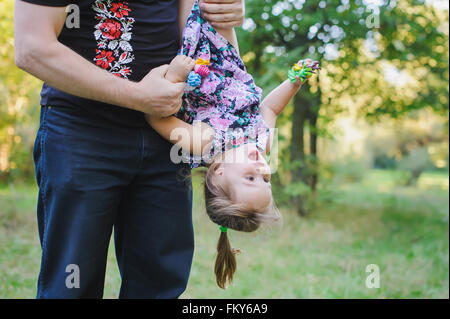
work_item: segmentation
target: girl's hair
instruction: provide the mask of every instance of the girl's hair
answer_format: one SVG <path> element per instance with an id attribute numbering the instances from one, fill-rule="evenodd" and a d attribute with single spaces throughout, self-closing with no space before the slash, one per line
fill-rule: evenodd
<path id="1" fill-rule="evenodd" d="M 223 188 L 213 182 L 213 173 L 220 165 L 220 163 L 212 163 L 209 167 L 205 175 L 204 191 L 206 212 L 212 221 L 221 226 L 238 231 L 251 232 L 257 230 L 262 223 L 278 221 L 281 218 L 272 198 L 271 202 L 266 208 L 258 210 L 249 208 L 239 203 L 233 202 L 230 197 Z M 215 269 L 216 281 L 219 287 L 225 289 L 226 282 L 232 283 L 233 278 L 236 268 L 236 260 L 235 256 L 239 251 L 232 248 L 229 241 L 227 233 L 222 231 L 219 238 L 217 246 L 217 255 L 215 265 Z"/>

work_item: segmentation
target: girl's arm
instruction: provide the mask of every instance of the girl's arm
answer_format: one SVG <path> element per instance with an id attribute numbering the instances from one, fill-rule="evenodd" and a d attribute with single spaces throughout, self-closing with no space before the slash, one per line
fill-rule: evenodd
<path id="1" fill-rule="evenodd" d="M 179 3 L 179 10 L 178 19 L 180 34 L 180 43 L 182 40 L 182 34 L 187 22 L 188 17 L 195 2 L 195 0 L 180 0 Z"/>
<path id="2" fill-rule="evenodd" d="M 303 83 L 298 79 L 296 83 L 292 83 L 290 80 L 286 80 L 280 85 L 268 94 L 262 102 L 260 106 L 260 111 L 263 118 L 266 122 L 270 128 L 275 128 L 276 120 L 278 116 L 284 109 L 299 90 Z"/>
<path id="3" fill-rule="evenodd" d="M 297 82 L 293 83 L 289 80 L 284 81 L 284 82 L 268 94 L 262 102 L 260 106 L 260 112 L 264 120 L 271 129 L 275 128 L 277 117 L 281 113 L 301 87 L 303 83 L 300 79 L 297 79 Z M 266 146 L 266 152 L 269 152 L 271 147 L 273 138 L 272 134 L 273 134 L 272 130 Z"/>
<path id="4" fill-rule="evenodd" d="M 146 115 L 147 122 L 164 138 L 170 142 L 178 145 L 185 151 L 195 155 L 200 155 L 209 150 L 214 136 L 214 131 L 210 125 L 202 122 L 197 122 L 193 125 L 187 123 L 173 116 L 162 118 L 157 118 Z"/>
<path id="5" fill-rule="evenodd" d="M 236 50 L 239 55 L 239 47 L 236 33 L 234 28 L 223 28 L 215 27 L 216 31 L 219 33 L 226 39 L 231 43 Z"/>

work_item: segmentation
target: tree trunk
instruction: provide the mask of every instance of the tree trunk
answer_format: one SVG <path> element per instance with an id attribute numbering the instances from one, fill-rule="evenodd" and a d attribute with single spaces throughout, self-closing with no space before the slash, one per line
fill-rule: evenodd
<path id="1" fill-rule="evenodd" d="M 298 161 L 302 164 L 293 168 L 292 175 L 292 182 L 295 183 L 300 182 L 307 183 L 307 177 L 304 173 L 305 157 L 305 148 L 304 137 L 305 121 L 307 118 L 307 114 L 309 103 L 309 101 L 300 95 L 296 95 L 294 99 L 294 107 L 292 129 L 291 154 L 291 162 Z M 305 200 L 304 196 L 293 196 L 292 199 L 295 209 L 300 216 L 305 216 L 307 212 L 306 212 L 304 204 Z"/>
<path id="2" fill-rule="evenodd" d="M 310 155 L 312 167 L 312 171 L 311 175 L 309 179 L 309 185 L 314 195 L 316 192 L 318 180 L 318 161 L 317 146 L 318 140 L 317 123 L 321 102 L 321 92 L 319 87 L 317 94 L 314 98 L 315 104 L 309 107 L 309 112 L 310 134 Z"/>

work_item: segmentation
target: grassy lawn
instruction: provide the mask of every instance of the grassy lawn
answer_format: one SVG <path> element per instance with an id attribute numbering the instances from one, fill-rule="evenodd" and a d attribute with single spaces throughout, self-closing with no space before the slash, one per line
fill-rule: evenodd
<path id="1" fill-rule="evenodd" d="M 396 172 L 372 170 L 360 182 L 331 187 L 319 195 L 318 203 L 308 217 L 300 218 L 288 210 L 281 208 L 284 220 L 283 227 L 263 230 L 253 234 L 230 232 L 230 238 L 233 246 L 241 249 L 243 253 L 238 256 L 238 267 L 234 284 L 224 291 L 216 286 L 213 271 L 216 244 L 219 234 L 218 227 L 209 221 L 204 212 L 199 184 L 195 183 L 196 193 L 195 197 L 194 220 L 196 248 L 188 288 L 181 298 L 449 298 L 449 224 L 448 173 L 423 173 L 416 187 L 396 186 Z M 37 189 L 33 186 L 0 187 L 0 298 L 34 298 L 40 261 L 40 249 L 35 216 Z M 111 242 L 105 289 L 105 298 L 116 298 L 120 285 L 120 279 Z M 366 289 L 366 267 L 370 264 L 377 264 L 380 270 L 380 289 Z"/>

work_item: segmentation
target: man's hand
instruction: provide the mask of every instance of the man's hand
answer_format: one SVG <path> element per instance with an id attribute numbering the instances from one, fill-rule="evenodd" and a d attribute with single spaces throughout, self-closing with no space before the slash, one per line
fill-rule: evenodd
<path id="1" fill-rule="evenodd" d="M 42 6 L 15 0 L 15 54 L 17 66 L 47 83 L 55 88 L 73 95 L 136 110 L 159 117 L 168 116 L 177 112 L 181 105 L 181 98 L 184 91 L 185 83 L 172 83 L 164 78 L 168 66 L 162 66 L 154 69 L 139 83 L 117 77 L 95 65 L 58 41 L 58 37 L 63 27 L 66 16 L 65 7 L 58 7 Z M 39 21 L 39 28 L 29 21 Z M 107 83 L 107 85 L 99 85 L 99 83 Z"/>
<path id="2" fill-rule="evenodd" d="M 137 86 L 142 97 L 141 105 L 139 107 L 140 111 L 154 117 L 167 117 L 177 112 L 181 108 L 182 102 L 182 98 L 186 84 L 185 82 L 173 83 L 167 80 L 165 76 L 169 66 L 167 64 L 154 69 L 137 84 Z"/>
<path id="3" fill-rule="evenodd" d="M 228 29 L 240 26 L 244 23 L 245 15 L 245 5 L 244 0 L 201 0 L 200 5 L 201 11 L 203 16 L 213 27 L 221 29 Z"/>

